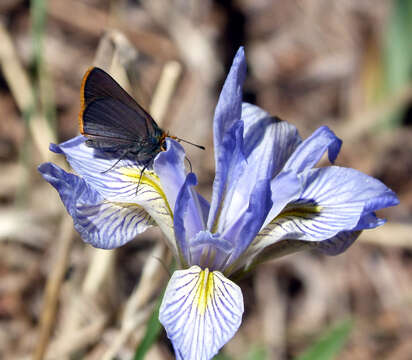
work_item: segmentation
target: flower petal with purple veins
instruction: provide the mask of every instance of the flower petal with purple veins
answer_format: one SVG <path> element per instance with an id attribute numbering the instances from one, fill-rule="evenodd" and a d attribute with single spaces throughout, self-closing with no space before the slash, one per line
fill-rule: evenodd
<path id="1" fill-rule="evenodd" d="M 316 245 L 316 249 L 322 252 L 327 255 L 334 256 L 339 254 L 347 250 L 354 242 L 358 238 L 362 231 L 344 231 L 339 233 L 330 239 L 319 242 Z"/>
<path id="2" fill-rule="evenodd" d="M 159 312 L 159 320 L 166 330 L 167 335 L 173 345 L 177 358 L 184 360 L 209 360 L 231 339 L 240 326 L 244 309 L 243 298 L 240 288 L 217 271 L 212 272 L 207 269 L 202 269 L 198 266 L 194 266 L 188 269 L 174 272 L 167 286 Z"/>
<path id="3" fill-rule="evenodd" d="M 378 180 L 361 173 L 353 169 L 332 166 L 324 168 L 308 170 L 299 176 L 302 182 L 302 191 L 297 200 L 290 202 L 259 234 L 261 242 L 265 241 L 266 246 L 283 239 L 289 239 L 311 241 L 321 241 L 330 239 L 342 231 L 361 230 L 360 226 L 365 210 L 376 209 L 396 205 L 399 201 L 394 193 Z"/>
<path id="4" fill-rule="evenodd" d="M 152 170 L 147 169 L 142 173 L 143 166 L 138 164 L 132 159 L 118 159 L 113 154 L 96 150 L 85 145 L 85 139 L 82 135 L 58 145 L 52 144 L 50 148 L 54 152 L 64 154 L 70 165 L 93 192 L 98 194 L 105 202 L 117 204 L 123 208 L 136 209 L 142 209 L 149 214 L 152 220 L 160 227 L 167 238 L 168 244 L 176 255 L 176 249 L 173 225 L 173 214 L 157 174 Z M 101 241 L 106 244 L 110 240 L 106 239 Z M 124 243 L 131 239 L 123 239 Z"/>
<path id="5" fill-rule="evenodd" d="M 72 216 L 75 227 L 84 241 L 98 248 L 109 249 L 121 246 L 133 239 L 137 235 L 143 232 L 154 223 L 149 214 L 140 206 L 136 204 L 132 204 L 108 202 L 98 193 L 91 188 L 82 178 L 66 172 L 54 164 L 46 163 L 39 166 L 39 171 L 45 179 L 56 188 L 68 212 Z"/>

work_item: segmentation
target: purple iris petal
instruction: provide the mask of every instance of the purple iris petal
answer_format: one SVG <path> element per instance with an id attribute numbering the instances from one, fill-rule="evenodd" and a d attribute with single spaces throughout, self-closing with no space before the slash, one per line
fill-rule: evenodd
<path id="1" fill-rule="evenodd" d="M 76 203 L 77 209 L 75 213 L 69 213 L 74 217 L 75 224 L 84 221 L 76 229 L 80 232 L 83 239 L 97 247 L 108 248 L 120 246 L 142 232 L 150 225 L 157 224 L 165 234 L 169 245 L 176 255 L 177 251 L 174 236 L 172 214 L 156 174 L 151 170 L 146 170 L 142 175 L 141 171 L 142 167 L 132 159 L 119 159 L 115 153 L 103 152 L 89 147 L 85 145 L 86 138 L 79 136 L 58 145 L 51 144 L 50 148 L 53 152 L 64 154 L 72 167 L 80 177 L 78 181 L 86 186 L 85 193 L 98 194 L 101 202 L 93 202 L 92 198 L 83 200 L 77 192 L 72 194 L 72 201 Z M 72 187 L 73 175 L 68 176 L 58 176 L 62 187 L 66 186 Z"/>
<path id="2" fill-rule="evenodd" d="M 309 169 L 316 165 L 326 151 L 328 151 L 329 162 L 333 163 L 334 162 L 341 148 L 342 141 L 334 135 L 334 134 L 327 126 L 322 126 L 315 131 L 311 136 L 303 141 L 289 158 L 284 167 L 284 171 L 293 170 L 297 172 L 301 172 L 306 169 Z"/>
<path id="3" fill-rule="evenodd" d="M 319 242 L 316 245 L 316 249 L 322 252 L 327 255 L 334 256 L 338 255 L 347 250 L 355 241 L 361 233 L 361 231 L 342 231 L 330 239 Z"/>
<path id="4" fill-rule="evenodd" d="M 243 48 L 240 48 L 235 57 L 231 68 L 221 92 L 215 112 L 214 121 L 214 137 L 215 155 L 216 173 L 213 186 L 213 192 L 208 223 L 208 228 L 211 229 L 215 222 L 217 214 L 217 210 L 221 203 L 225 188 L 229 171 L 228 169 L 230 165 L 228 160 L 234 148 L 233 139 L 228 139 L 228 135 L 237 121 L 241 120 L 242 96 L 242 87 L 246 74 L 246 62 Z"/>
<path id="5" fill-rule="evenodd" d="M 197 181 L 196 176 L 192 173 L 187 175 L 186 179 L 177 196 L 174 214 L 174 225 L 176 240 L 178 247 L 185 258 L 187 264 L 191 264 L 189 243 L 190 239 L 205 228 L 196 193 L 192 189 L 193 186 L 197 185 Z"/>
<path id="6" fill-rule="evenodd" d="M 334 242 L 333 238 L 337 235 L 337 242 L 342 244 L 342 233 L 351 232 L 382 225 L 382 222 L 373 215 L 373 211 L 388 206 L 396 205 L 398 201 L 394 193 L 378 180 L 361 173 L 353 169 L 332 166 L 324 168 L 307 170 L 299 175 L 302 185 L 302 190 L 296 199 L 292 201 L 274 218 L 266 221 L 268 225 L 262 230 L 257 242 L 252 246 L 258 250 L 284 239 L 311 241 L 320 244 L 324 241 Z M 343 249 L 350 245 L 348 240 L 344 246 L 337 247 Z M 277 195 L 272 194 L 274 203 Z"/>
<path id="7" fill-rule="evenodd" d="M 232 222 L 243 209 L 238 207 L 247 206 L 247 196 L 250 191 L 244 187 L 243 191 L 239 191 L 238 183 L 245 171 L 246 163 L 243 152 L 243 124 L 239 121 L 232 127 L 226 136 L 223 145 L 225 150 L 219 154 L 219 163 L 222 164 L 216 171 L 215 181 L 213 185 L 213 190 L 211 208 L 207 224 L 210 231 L 219 232 L 226 227 L 228 223 Z M 213 195 L 221 190 L 220 204 L 214 204 L 213 201 L 218 198 Z M 217 183 L 216 178 L 224 179 L 224 183 L 220 184 L 216 190 Z M 220 171 L 225 169 L 225 176 L 219 176 Z M 253 182 L 249 182 L 248 187 L 253 186 Z M 219 205 L 218 207 L 212 207 L 215 205 Z"/>
<path id="8" fill-rule="evenodd" d="M 100 194 L 94 191 L 86 184 L 84 180 L 72 174 L 68 173 L 53 163 L 44 163 L 38 167 L 38 170 L 46 181 L 47 181 L 58 190 L 61 199 L 67 210 L 72 217 L 76 212 L 76 205 L 77 201 L 85 203 L 89 202 L 93 204 L 101 202 L 103 199 Z"/>
<path id="9" fill-rule="evenodd" d="M 358 223 L 354 229 L 351 230 L 361 230 L 372 229 L 382 225 L 387 221 L 384 219 L 378 218 L 375 213 L 371 213 L 367 212 L 364 211 Z M 391 205 L 388 206 L 390 206 L 397 205 L 395 204 Z"/>
<path id="10" fill-rule="evenodd" d="M 270 196 L 270 180 L 262 180 L 257 182 L 252 193 L 251 194 L 248 207 L 246 211 L 237 218 L 239 219 L 222 233 L 222 237 L 226 239 L 231 239 L 234 247 L 234 250 L 230 260 L 228 262 L 229 264 L 235 262 L 240 255 L 244 252 L 251 243 L 261 228 L 272 205 L 272 202 Z"/>
<path id="11" fill-rule="evenodd" d="M 86 139 L 84 136 L 80 135 L 60 144 L 55 144 L 51 143 L 49 147 L 50 151 L 51 151 L 58 154 L 65 154 L 67 150 L 72 149 L 70 148 L 75 148 L 85 143 Z"/>
<path id="12" fill-rule="evenodd" d="M 219 97 L 218 103 L 215 110 L 214 121 L 214 138 L 215 146 L 219 146 L 223 141 L 224 136 L 233 125 L 237 121 L 241 119 L 242 97 L 242 88 L 246 74 L 246 61 L 243 47 L 240 47 L 234 59 L 229 73 L 226 79 Z"/>
<path id="13" fill-rule="evenodd" d="M 125 178 L 120 169 L 124 169 L 137 170 L 137 164 L 133 160 L 124 158 L 120 160 L 113 154 L 105 152 L 100 152 L 90 147 L 86 146 L 85 142 L 86 138 L 82 136 L 78 136 L 59 145 L 51 144 L 50 149 L 54 152 L 64 154 L 71 167 L 96 191 L 100 193 L 104 198 L 127 202 L 136 196 L 136 189 L 139 175 L 136 171 L 135 178 Z"/>
<path id="14" fill-rule="evenodd" d="M 297 200 L 302 190 L 303 185 L 297 174 L 291 171 L 289 172 L 282 172 L 271 181 L 271 188 L 272 206 L 266 218 L 265 222 L 263 226 L 264 227 L 278 215 L 287 204 Z"/>
<path id="15" fill-rule="evenodd" d="M 243 103 L 242 110 L 242 120 L 244 123 L 244 152 L 248 162 L 253 166 L 257 163 L 260 167 L 264 169 L 272 178 L 281 170 L 290 156 L 302 141 L 297 131 L 296 127 L 288 123 L 270 115 L 258 107 L 247 103 Z M 260 161 L 261 157 L 267 157 L 271 158 L 271 163 L 260 165 Z"/>
<path id="16" fill-rule="evenodd" d="M 166 142 L 167 150 L 159 153 L 154 161 L 154 168 L 155 172 L 159 178 L 163 189 L 170 205 L 171 209 L 174 209 L 177 195 L 184 182 L 186 177 L 184 164 L 185 154 L 183 147 L 175 141 L 167 137 Z"/>
<path id="17" fill-rule="evenodd" d="M 274 174 L 281 170 L 287 158 L 300 141 L 295 128 L 287 123 L 268 116 L 265 112 L 254 106 L 243 106 L 242 118 L 248 125 L 243 145 L 246 161 L 236 163 L 236 157 L 230 159 L 235 162 L 234 168 L 238 171 L 228 177 L 224 199 L 221 209 L 218 224 L 218 231 L 222 233 L 226 231 L 233 231 L 233 223 L 239 224 L 241 216 L 247 209 L 252 195 L 256 190 L 256 184 L 263 181 L 270 182 Z M 288 195 L 287 200 L 292 200 L 288 192 L 291 188 L 294 179 L 295 188 L 294 193 L 300 188 L 300 182 L 294 173 L 288 182 L 284 183 L 287 187 L 280 190 L 280 196 Z M 259 203 L 265 204 L 265 197 L 271 194 L 264 194 Z M 275 208 L 283 204 L 276 199 Z M 263 219 L 267 216 L 267 213 L 262 213 Z M 242 142 L 237 139 L 237 143 Z"/>
<path id="18" fill-rule="evenodd" d="M 310 204 L 321 208 L 310 216 L 291 220 L 280 220 L 285 227 L 289 221 L 293 223 L 290 229 L 294 232 L 298 232 L 299 239 L 306 240 L 325 240 L 341 231 L 345 231 L 355 229 L 365 211 L 376 210 L 380 208 L 396 204 L 397 200 L 395 194 L 379 181 L 353 169 L 332 166 L 325 168 L 308 170 L 302 174 L 303 188 L 300 199 L 293 203 L 298 208 Z M 285 233 L 283 238 L 291 238 Z"/>
<path id="19" fill-rule="evenodd" d="M 190 252 L 190 265 L 198 265 L 204 268 L 208 268 L 211 270 L 215 270 L 224 269 L 227 265 L 234 248 L 232 241 L 224 239 L 220 234 L 213 234 L 208 231 L 200 231 L 194 237 L 189 240 Z"/>

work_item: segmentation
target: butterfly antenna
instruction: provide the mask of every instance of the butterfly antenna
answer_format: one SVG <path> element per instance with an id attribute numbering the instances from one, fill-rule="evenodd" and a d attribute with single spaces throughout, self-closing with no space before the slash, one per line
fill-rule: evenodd
<path id="1" fill-rule="evenodd" d="M 188 144 L 192 145 L 200 149 L 205 150 L 205 147 L 201 145 L 195 144 L 189 141 L 176 137 L 173 137 L 179 142 L 184 142 Z"/>

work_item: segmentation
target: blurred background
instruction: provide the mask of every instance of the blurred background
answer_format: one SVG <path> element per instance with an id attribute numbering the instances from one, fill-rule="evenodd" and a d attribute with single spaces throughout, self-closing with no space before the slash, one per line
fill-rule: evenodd
<path id="1" fill-rule="evenodd" d="M 260 266 L 251 276 L 240 283 L 245 297 L 245 319 L 234 339 L 226 345 L 219 359 L 295 359 L 326 334 L 341 332 L 336 359 L 412 359 L 412 223 L 412 0 L 300 0 L 280 1 L 258 0 L 150 0 L 0 0 L 0 359 L 140 359 L 150 346 L 145 359 L 173 359 L 170 343 L 152 315 L 159 296 L 169 276 L 162 263 L 170 263 L 170 257 L 160 240 L 162 236 L 156 229 L 148 231 L 123 247 L 112 251 L 100 251 L 83 244 L 54 189 L 41 178 L 36 169 L 41 162 L 52 161 L 68 169 L 63 159 L 48 152 L 48 143 L 65 141 L 78 133 L 79 90 L 83 73 L 94 64 L 108 70 L 153 116 L 162 127 L 179 136 L 207 147 L 207 152 L 185 146 L 200 183 L 198 190 L 209 200 L 214 172 L 212 129 L 213 112 L 219 92 L 234 55 L 240 45 L 245 46 L 249 68 L 243 98 L 296 125 L 304 138 L 321 125 L 329 125 L 344 142 L 337 164 L 358 169 L 381 180 L 399 195 L 400 205 L 378 214 L 390 220 L 385 226 L 362 234 L 357 242 L 345 253 L 335 258 L 309 252 L 295 254 Z"/>

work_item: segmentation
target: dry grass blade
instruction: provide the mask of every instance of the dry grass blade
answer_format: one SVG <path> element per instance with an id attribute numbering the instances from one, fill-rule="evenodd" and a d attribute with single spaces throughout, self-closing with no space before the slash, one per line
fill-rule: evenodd
<path id="1" fill-rule="evenodd" d="M 175 61 L 171 61 L 166 63 L 164 67 L 155 92 L 150 106 L 150 112 L 153 118 L 157 121 L 159 125 L 163 122 L 170 100 L 175 90 L 176 85 L 179 78 L 182 72 L 182 67 L 179 62 Z"/>
<path id="2" fill-rule="evenodd" d="M 106 317 L 100 316 L 88 325 L 71 334 L 67 337 L 56 343 L 51 345 L 46 357 L 45 356 L 46 360 L 61 360 L 69 356 L 75 352 L 80 350 L 85 347 L 95 342 L 99 339 L 104 328 L 107 322 Z"/>
<path id="3" fill-rule="evenodd" d="M 52 328 L 54 324 L 57 307 L 58 299 L 62 282 L 64 277 L 68 261 L 73 237 L 73 224 L 71 218 L 66 215 L 63 218 L 59 231 L 59 237 L 57 242 L 59 245 L 58 252 L 55 260 L 55 264 L 48 279 L 45 294 L 43 309 L 40 322 L 40 329 L 39 338 L 33 358 L 35 360 L 39 360 L 43 359 L 49 340 Z"/>
<path id="4" fill-rule="evenodd" d="M 34 101 L 32 87 L 26 72 L 23 68 L 15 50 L 11 37 L 0 21 L 0 62 L 4 76 L 9 86 L 11 92 L 21 112 L 27 111 L 34 106 Z"/>
<path id="5" fill-rule="evenodd" d="M 255 278 L 256 286 L 257 307 L 259 310 L 262 327 L 263 340 L 267 353 L 269 359 L 280 359 L 285 352 L 286 338 L 286 300 L 282 295 L 279 288 L 276 283 L 275 278 L 275 268 L 269 264 L 259 267 Z"/>
<path id="6" fill-rule="evenodd" d="M 19 59 L 10 36 L 0 22 L 0 62 L 3 73 L 21 113 L 24 114 L 32 114 L 29 124 L 34 141 L 44 161 L 50 160 L 52 155 L 45 144 L 56 142 L 55 137 L 51 131 L 44 116 L 36 112 L 33 94 L 33 89 L 28 76 Z"/>

